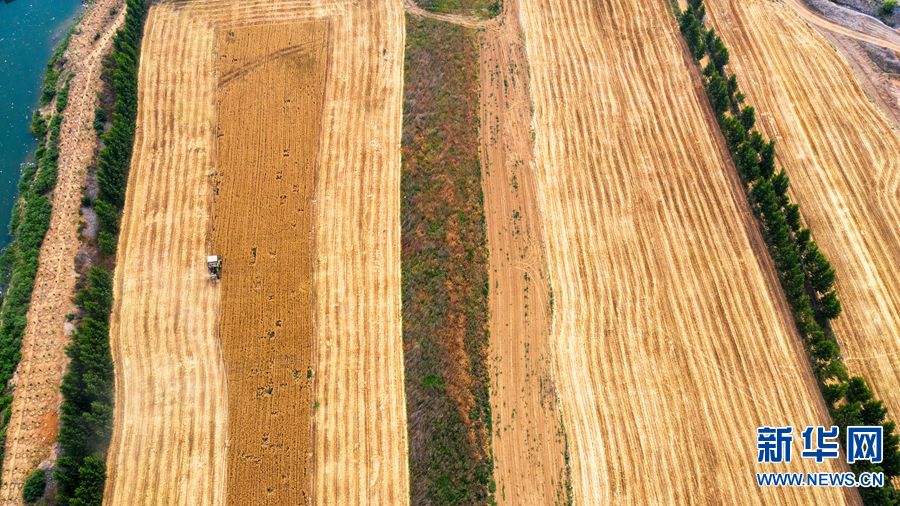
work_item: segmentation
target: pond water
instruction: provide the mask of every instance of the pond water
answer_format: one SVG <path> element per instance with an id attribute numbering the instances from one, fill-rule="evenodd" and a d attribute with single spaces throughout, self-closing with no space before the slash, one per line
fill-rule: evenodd
<path id="1" fill-rule="evenodd" d="M 38 102 L 40 85 L 45 67 L 55 47 L 67 33 L 82 10 L 81 0 L 14 0 L 9 3 L 0 0 L 0 248 L 5 247 L 9 240 L 7 226 L 16 194 L 16 188 L 22 164 L 31 158 L 36 147 L 36 142 L 28 131 L 31 115 Z"/>

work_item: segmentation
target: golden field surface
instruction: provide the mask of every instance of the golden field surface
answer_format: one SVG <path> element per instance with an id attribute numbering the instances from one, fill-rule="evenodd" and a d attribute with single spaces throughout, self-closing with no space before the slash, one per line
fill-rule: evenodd
<path id="1" fill-rule="evenodd" d="M 550 340 L 571 461 L 574 500 L 584 504 L 836 504 L 860 502 L 855 492 L 823 489 L 760 489 L 753 474 L 767 469 L 755 461 L 756 427 L 767 425 L 816 425 L 830 422 L 763 243 L 700 87 L 699 77 L 683 46 L 667 1 L 602 3 L 585 0 L 522 0 L 520 14 L 531 72 L 536 193 L 546 235 L 548 271 L 554 299 Z M 842 463 L 816 464 L 797 459 L 777 471 L 846 471 Z"/>
<path id="2" fill-rule="evenodd" d="M 312 303 L 312 276 L 314 253 L 312 200 L 315 190 L 316 166 L 327 51 L 327 23 L 321 22 L 255 25 L 222 29 L 217 32 L 218 64 L 216 171 L 213 204 L 213 251 L 227 259 L 227 274 L 221 281 L 220 343 L 224 358 L 228 396 L 227 466 L 229 481 L 228 504 L 310 504 L 311 479 L 314 335 Z"/>
<path id="3" fill-rule="evenodd" d="M 111 504 L 221 504 L 224 497 L 225 473 L 226 397 L 225 372 L 218 340 L 220 291 L 208 278 L 203 261 L 209 242 L 211 191 L 209 176 L 213 171 L 214 109 L 213 51 L 215 40 L 211 31 L 165 5 L 152 7 L 145 29 L 139 78 L 139 112 L 136 139 L 119 242 L 110 337 L 116 375 L 114 430 L 107 461 L 106 501 Z"/>
<path id="4" fill-rule="evenodd" d="M 832 323 L 850 373 L 864 376 L 878 400 L 883 400 L 890 420 L 900 420 L 900 228 L 900 135 L 864 93 L 846 63 L 826 41 L 785 5 L 759 0 L 710 0 L 707 4 L 710 21 L 730 50 L 732 67 L 750 104 L 756 106 L 757 124 L 766 135 L 777 140 L 777 159 L 791 179 L 791 197 L 799 204 L 808 227 L 837 272 L 835 285 L 843 306 L 843 314 Z"/>
<path id="5" fill-rule="evenodd" d="M 105 500 L 108 504 L 242 504 L 249 496 L 261 502 L 398 503 L 408 499 L 406 424 L 400 318 L 399 200 L 403 14 L 400 2 L 212 1 L 159 3 L 150 8 L 142 47 L 138 130 L 117 264 L 112 342 L 116 371 L 116 414 Z M 208 279 L 204 262 L 207 253 L 224 256 L 224 278 L 219 284 Z M 238 146 L 240 134 L 256 139 Z M 277 144 L 277 153 L 260 148 Z M 266 219 L 269 226 L 250 226 Z"/>

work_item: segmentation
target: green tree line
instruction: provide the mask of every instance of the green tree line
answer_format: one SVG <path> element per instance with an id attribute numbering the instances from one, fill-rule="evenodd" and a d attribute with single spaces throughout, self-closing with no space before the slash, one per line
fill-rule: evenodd
<path id="1" fill-rule="evenodd" d="M 812 237 L 811 231 L 803 226 L 799 207 L 788 196 L 789 179 L 785 171 L 775 166 L 775 141 L 767 140 L 755 128 L 755 111 L 739 90 L 736 76 L 728 73 L 729 52 L 714 29 L 705 27 L 705 7 L 702 0 L 690 0 L 683 12 L 676 11 L 680 30 L 692 55 L 702 68 L 705 89 L 730 153 L 744 186 L 751 207 L 760 224 L 782 286 L 792 311 L 797 329 L 804 340 L 807 355 L 834 422 L 844 431 L 848 425 L 882 425 L 884 429 L 884 459 L 881 464 L 857 463 L 850 465 L 854 473 L 884 471 L 887 484 L 880 488 L 860 488 L 860 493 L 866 505 L 891 505 L 900 503 L 900 496 L 890 480 L 900 475 L 900 440 L 894 422 L 886 420 L 886 411 L 881 401 L 875 400 L 863 377 L 850 377 L 842 358 L 840 348 L 831 330 L 830 321 L 840 316 L 842 308 L 834 287 L 835 271 Z"/>
<path id="2" fill-rule="evenodd" d="M 74 506 L 101 505 L 106 476 L 106 455 L 112 431 L 114 394 L 113 364 L 109 342 L 109 320 L 113 299 L 113 268 L 118 233 L 134 139 L 137 113 L 137 91 L 138 57 L 146 6 L 143 0 L 128 0 L 124 24 L 115 35 L 112 52 L 105 61 L 104 77 L 114 98 L 111 116 L 112 124 L 102 137 L 104 147 L 99 154 L 96 172 L 99 192 L 94 204 L 99 224 L 98 243 L 101 259 L 89 272 L 85 285 L 77 294 L 75 301 L 79 310 L 77 325 L 67 352 L 71 361 L 62 385 L 63 400 L 59 437 L 61 452 L 54 475 L 58 485 L 57 504 Z"/>

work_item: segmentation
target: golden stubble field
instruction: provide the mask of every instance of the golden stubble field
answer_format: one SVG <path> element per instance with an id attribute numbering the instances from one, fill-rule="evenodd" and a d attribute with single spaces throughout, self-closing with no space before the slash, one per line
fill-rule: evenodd
<path id="1" fill-rule="evenodd" d="M 706 4 L 712 26 L 720 33 L 731 54 L 731 65 L 749 102 L 756 107 L 757 123 L 765 134 L 777 141 L 777 159 L 791 179 L 791 197 L 800 205 L 804 220 L 837 272 L 836 288 L 845 311 L 833 324 L 850 373 L 865 376 L 877 399 L 883 400 L 890 419 L 900 420 L 900 233 L 900 135 L 864 93 L 846 64 L 826 40 L 785 5 L 758 0 L 743 1 L 711 0 Z"/>
<path id="2" fill-rule="evenodd" d="M 675 504 L 716 502 L 736 504 L 835 504 L 860 502 L 856 493 L 821 489 L 759 489 L 754 480 L 755 471 L 775 470 L 756 464 L 756 427 L 766 425 L 818 425 L 829 421 L 760 236 L 702 96 L 699 79 L 683 48 L 667 1 L 600 3 L 584 0 L 522 0 L 520 14 L 531 71 L 536 192 L 546 237 L 548 270 L 554 298 L 550 340 L 571 459 L 574 501 L 586 504 Z M 776 470 L 811 471 L 845 470 L 841 463 L 818 464 L 797 460 Z"/>
<path id="3" fill-rule="evenodd" d="M 158 3 L 150 9 L 142 50 L 138 130 L 117 268 L 112 339 L 117 378 L 116 414 L 105 501 L 111 504 L 238 504 L 248 497 L 275 502 L 313 497 L 316 503 L 396 503 L 408 500 L 406 425 L 400 316 L 399 200 L 403 14 L 400 2 L 212 1 Z M 225 259 L 224 280 L 218 285 L 207 278 L 204 257 L 218 248 Z M 246 348 L 246 343 L 266 342 L 272 330 L 279 345 Z M 251 102 L 272 113 L 266 118 L 249 112 Z M 312 70 L 296 68 L 303 57 L 318 62 Z M 269 140 L 280 147 L 277 153 L 259 151 Z M 240 131 L 256 140 L 236 146 Z M 227 90 L 243 88 L 244 102 Z M 297 234 L 284 233 L 295 224 Z"/>

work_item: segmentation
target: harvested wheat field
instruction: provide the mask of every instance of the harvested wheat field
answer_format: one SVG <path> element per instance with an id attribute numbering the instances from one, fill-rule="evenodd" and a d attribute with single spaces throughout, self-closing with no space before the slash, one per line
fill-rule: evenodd
<path id="1" fill-rule="evenodd" d="M 715 0 L 708 3 L 709 20 L 731 51 L 731 64 L 749 101 L 756 107 L 759 128 L 778 143 L 777 158 L 791 178 L 791 193 L 815 239 L 836 270 L 836 289 L 841 299 L 844 313 L 832 323 L 850 373 L 864 376 L 878 399 L 883 400 L 890 419 L 900 420 L 900 254 L 900 135 L 865 95 L 845 62 L 825 40 L 784 5 L 758 0 L 737 2 Z"/>
<path id="2" fill-rule="evenodd" d="M 163 4 L 152 7 L 145 29 L 139 78 L 139 117 L 118 253 L 110 336 L 116 375 L 114 430 L 109 455 L 105 499 L 109 504 L 222 504 L 225 481 L 225 435 L 227 416 L 225 373 L 218 340 L 220 289 L 209 280 L 203 262 L 209 242 L 211 187 L 209 175 L 213 172 L 214 113 L 213 53 L 215 38 L 198 23 Z"/>
<path id="3" fill-rule="evenodd" d="M 105 501 L 114 504 L 255 504 L 357 503 L 398 503 L 408 499 L 406 424 L 399 298 L 399 156 L 403 41 L 402 8 L 399 2 L 239 2 L 229 0 L 156 4 L 150 10 L 142 49 L 138 130 L 117 269 L 112 338 L 117 378 L 116 414 Z M 223 279 L 218 283 L 207 278 L 205 255 L 218 254 L 224 258 Z"/>
<path id="4" fill-rule="evenodd" d="M 531 70 L 531 93 L 534 109 L 536 193 L 546 235 L 548 271 L 554 299 L 551 336 L 558 387 L 570 452 L 574 500 L 586 504 L 835 504 L 860 502 L 856 492 L 831 489 L 760 489 L 753 472 L 765 470 L 754 459 L 757 426 L 827 424 L 829 420 L 764 246 L 702 94 L 698 75 L 681 44 L 667 1 L 603 4 L 586 0 L 522 0 L 520 12 Z M 846 471 L 841 463 L 817 464 L 796 459 L 777 471 Z"/>

